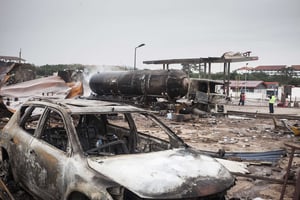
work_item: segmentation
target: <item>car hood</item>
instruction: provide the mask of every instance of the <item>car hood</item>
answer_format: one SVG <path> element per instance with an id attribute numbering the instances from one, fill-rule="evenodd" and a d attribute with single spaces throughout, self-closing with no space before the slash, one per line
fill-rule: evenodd
<path id="1" fill-rule="evenodd" d="M 88 158 L 88 163 L 90 167 L 121 185 L 142 198 L 181 198 L 205 196 L 219 193 L 224 191 L 231 187 L 234 183 L 234 178 L 226 168 L 214 159 L 208 156 L 201 154 L 190 148 L 182 148 L 157 152 L 114 156 L 115 157 L 92 157 Z"/>

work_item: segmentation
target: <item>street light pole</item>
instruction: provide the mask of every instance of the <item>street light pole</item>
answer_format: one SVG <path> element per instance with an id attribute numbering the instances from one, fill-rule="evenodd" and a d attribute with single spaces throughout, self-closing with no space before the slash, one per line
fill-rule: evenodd
<path id="1" fill-rule="evenodd" d="M 246 67 L 245 71 L 246 69 L 245 73 L 245 89 L 244 93 L 246 94 L 246 90 L 247 78 L 247 73 L 246 72 L 248 72 L 248 63 L 246 63 Z"/>
<path id="2" fill-rule="evenodd" d="M 134 70 L 136 70 L 136 52 L 137 48 L 141 48 L 139 47 L 145 46 L 144 42 L 143 44 L 141 44 L 136 47 L 135 46 L 134 57 Z"/>

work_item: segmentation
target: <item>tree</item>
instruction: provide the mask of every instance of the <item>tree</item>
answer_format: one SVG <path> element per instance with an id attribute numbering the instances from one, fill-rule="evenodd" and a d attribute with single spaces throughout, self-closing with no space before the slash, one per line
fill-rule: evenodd
<path id="1" fill-rule="evenodd" d="M 84 66 L 80 64 L 69 64 L 71 65 L 66 64 L 50 65 L 47 64 L 36 68 L 37 74 L 39 76 L 47 76 L 54 75 L 52 74 L 59 71 L 68 70 L 80 70 L 84 69 Z"/>

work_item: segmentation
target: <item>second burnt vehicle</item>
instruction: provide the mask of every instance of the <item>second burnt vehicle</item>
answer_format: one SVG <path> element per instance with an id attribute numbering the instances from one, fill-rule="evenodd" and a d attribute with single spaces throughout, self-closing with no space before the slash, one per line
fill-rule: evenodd
<path id="1" fill-rule="evenodd" d="M 3 164 L 6 170 L 7 179 L 12 178 L 37 199 L 101 200 L 174 199 L 194 200 L 199 199 L 224 199 L 227 190 L 234 185 L 235 179 L 227 169 L 215 159 L 200 152 L 184 143 L 177 135 L 152 114 L 142 109 L 117 103 L 79 99 L 63 99 L 58 100 L 35 100 L 26 102 L 16 111 L 0 134 L 0 142 Z"/>

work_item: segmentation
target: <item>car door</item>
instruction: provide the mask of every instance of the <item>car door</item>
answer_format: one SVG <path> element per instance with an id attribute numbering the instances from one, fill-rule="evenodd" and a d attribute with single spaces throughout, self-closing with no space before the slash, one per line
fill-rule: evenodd
<path id="1" fill-rule="evenodd" d="M 44 114 L 42 122 L 40 125 L 40 130 L 36 137 L 32 141 L 28 150 L 29 155 L 29 162 L 31 162 L 27 170 L 31 172 L 31 188 L 36 194 L 44 199 L 61 199 L 63 195 L 65 190 L 64 173 L 66 166 L 69 161 L 71 153 L 70 142 L 65 121 L 63 115 L 63 114 L 52 108 L 48 108 L 45 115 Z"/>
<path id="2" fill-rule="evenodd" d="M 28 156 L 27 152 L 31 142 L 37 130 L 42 117 L 45 110 L 45 106 L 25 105 L 21 107 L 21 108 L 18 114 L 17 123 L 15 123 L 6 131 L 9 131 L 12 138 L 9 139 L 11 156 L 10 155 L 11 162 L 11 166 L 15 176 L 16 180 L 25 183 L 27 183 L 30 177 L 27 171 L 28 165 L 29 165 L 28 160 Z"/>

